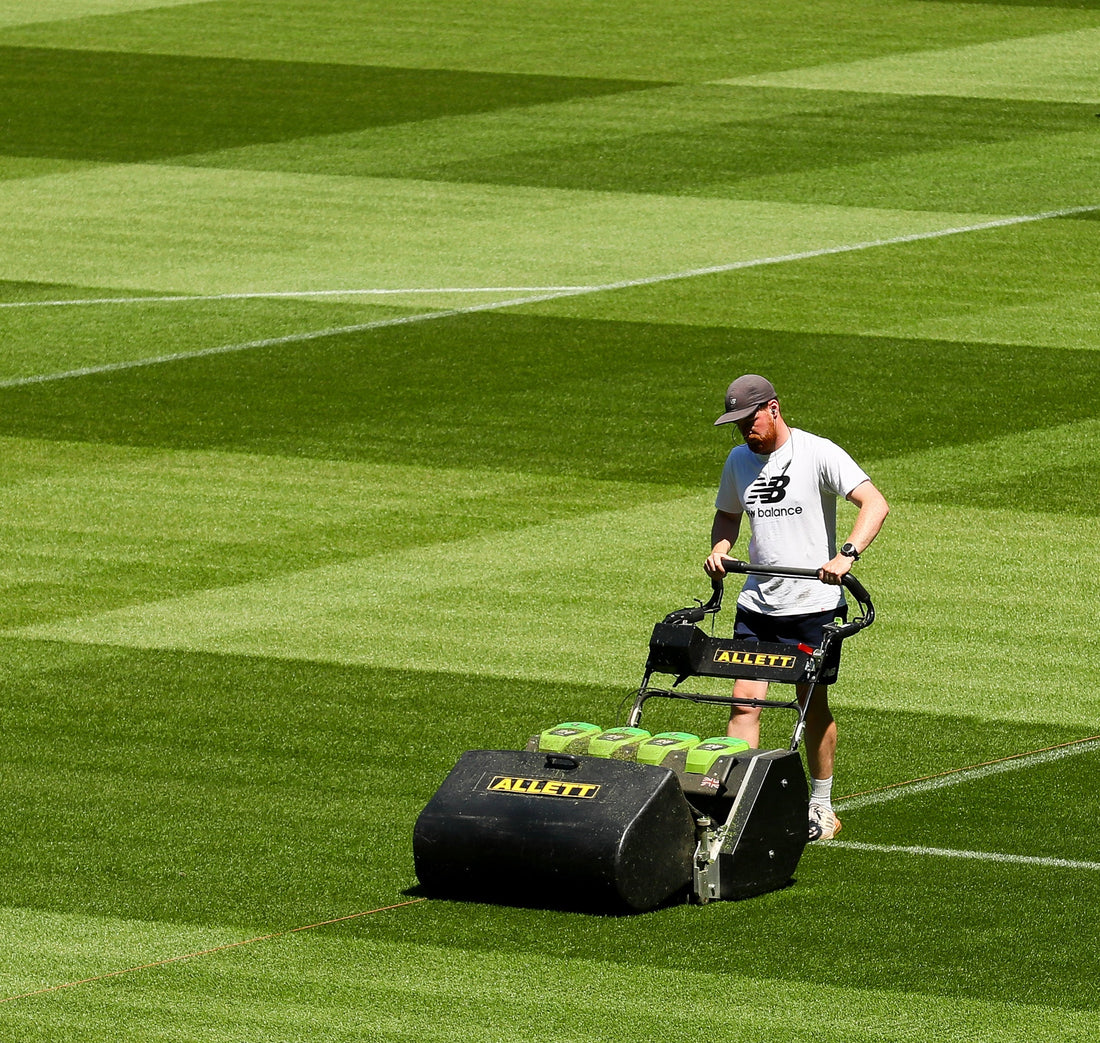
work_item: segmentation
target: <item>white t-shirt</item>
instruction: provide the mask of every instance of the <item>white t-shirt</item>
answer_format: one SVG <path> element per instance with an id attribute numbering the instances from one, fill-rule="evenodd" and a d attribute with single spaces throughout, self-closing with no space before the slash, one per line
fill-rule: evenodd
<path id="1" fill-rule="evenodd" d="M 793 428 L 787 441 L 768 456 L 755 455 L 745 444 L 732 449 L 724 466 L 715 507 L 729 514 L 745 514 L 751 527 L 748 559 L 751 563 L 818 569 L 836 555 L 836 503 L 869 477 L 835 442 Z M 806 579 L 748 576 L 737 604 L 761 614 L 796 615 L 829 611 L 844 603 L 843 588 Z"/>

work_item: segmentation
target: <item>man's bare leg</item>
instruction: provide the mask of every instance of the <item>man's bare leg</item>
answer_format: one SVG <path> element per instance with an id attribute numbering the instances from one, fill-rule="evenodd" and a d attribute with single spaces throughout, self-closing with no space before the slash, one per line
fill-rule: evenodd
<path id="1" fill-rule="evenodd" d="M 813 689 L 805 724 L 805 744 L 807 764 L 812 779 L 830 779 L 834 773 L 837 738 L 836 724 L 828 704 L 828 686 L 817 686 Z M 797 692 L 800 702 L 804 701 L 809 691 L 809 685 L 797 685 Z"/>
<path id="2" fill-rule="evenodd" d="M 840 831 L 841 824 L 832 807 L 831 798 L 837 740 L 836 724 L 828 704 L 826 686 L 813 689 L 806 715 L 805 740 L 806 758 L 811 778 L 809 839 L 813 841 L 830 839 Z M 809 686 L 798 686 L 798 698 L 803 701 L 810 695 Z"/>
<path id="3" fill-rule="evenodd" d="M 732 705 L 727 732 L 728 736 L 739 738 L 749 743 L 750 748 L 759 748 L 761 708 L 741 705 Z M 736 698 L 753 699 L 765 699 L 768 689 L 768 682 L 743 679 L 739 679 L 734 683 L 733 694 Z"/>

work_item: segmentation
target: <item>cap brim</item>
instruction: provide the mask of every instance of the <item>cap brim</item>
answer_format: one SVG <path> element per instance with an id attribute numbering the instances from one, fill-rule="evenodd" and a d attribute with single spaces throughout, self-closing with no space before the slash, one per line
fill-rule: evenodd
<path id="1" fill-rule="evenodd" d="M 754 405 L 725 413 L 714 422 L 714 426 L 717 426 L 738 421 L 752 415 L 759 409 L 759 405 Z"/>

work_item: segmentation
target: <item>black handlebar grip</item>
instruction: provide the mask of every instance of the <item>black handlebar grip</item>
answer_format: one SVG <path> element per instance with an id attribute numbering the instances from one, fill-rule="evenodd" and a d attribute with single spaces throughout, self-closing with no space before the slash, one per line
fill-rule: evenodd
<path id="1" fill-rule="evenodd" d="M 862 604 L 870 604 L 870 597 L 867 591 L 860 581 L 849 572 L 843 578 L 842 585 L 851 592 L 856 599 Z"/>

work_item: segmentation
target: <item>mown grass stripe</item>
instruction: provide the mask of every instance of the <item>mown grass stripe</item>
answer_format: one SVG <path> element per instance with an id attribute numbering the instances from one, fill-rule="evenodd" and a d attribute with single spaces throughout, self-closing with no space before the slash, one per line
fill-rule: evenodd
<path id="1" fill-rule="evenodd" d="M 150 970 L 264 942 L 389 911 L 426 902 L 425 897 L 410 900 L 310 924 L 227 943 L 202 950 L 198 950 L 100 974 L 81 979 L 43 987 L 32 991 L 0 998 L 0 1004 L 4 1004 L 58 992 L 79 986 L 97 983 L 145 970 Z"/>
<path id="2" fill-rule="evenodd" d="M 482 312 L 535 304 L 571 297 L 654 285 L 693 278 L 854 252 L 881 247 L 911 243 L 1100 211 L 1099 205 L 1067 208 L 989 220 L 972 224 L 765 257 L 583 287 L 551 290 L 516 298 L 427 312 L 244 342 L 187 352 L 175 353 L 0 381 L 0 388 L 10 388 L 64 380 L 205 357 L 279 346 L 397 326 L 428 322 Z"/>

